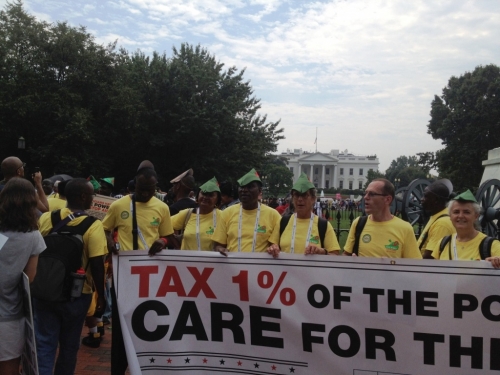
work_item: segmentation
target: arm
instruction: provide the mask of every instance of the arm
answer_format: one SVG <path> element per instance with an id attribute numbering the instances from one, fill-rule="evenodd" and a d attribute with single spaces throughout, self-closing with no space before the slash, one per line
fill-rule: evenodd
<path id="1" fill-rule="evenodd" d="M 37 194 L 37 207 L 42 213 L 45 212 L 49 211 L 49 205 L 42 186 L 42 176 L 40 172 L 36 172 L 33 176 L 34 181 Z"/>
<path id="2" fill-rule="evenodd" d="M 101 317 L 103 313 L 106 306 L 106 303 L 104 295 L 105 276 L 104 269 L 104 256 L 97 256 L 89 259 L 90 267 L 92 276 L 98 297 L 97 299 L 97 303 L 94 316 Z"/>
<path id="3" fill-rule="evenodd" d="M 273 258 L 278 258 L 280 251 L 280 249 L 278 245 L 276 244 L 271 244 L 266 250 L 268 254 L 273 256 Z"/>
<path id="4" fill-rule="evenodd" d="M 38 260 L 38 255 L 34 256 L 31 256 L 28 261 L 24 269 L 24 273 L 28 276 L 30 284 L 33 281 L 36 275 L 37 266 Z"/>
<path id="5" fill-rule="evenodd" d="M 227 244 L 221 244 L 217 242 L 214 242 L 214 251 L 217 251 L 223 255 L 226 256 L 229 251 L 229 249 L 227 249 Z"/>
<path id="6" fill-rule="evenodd" d="M 105 231 L 106 240 L 108 251 L 110 254 L 112 253 L 117 255 L 119 252 L 120 251 L 116 248 L 115 243 L 113 239 L 113 236 L 111 231 Z"/>

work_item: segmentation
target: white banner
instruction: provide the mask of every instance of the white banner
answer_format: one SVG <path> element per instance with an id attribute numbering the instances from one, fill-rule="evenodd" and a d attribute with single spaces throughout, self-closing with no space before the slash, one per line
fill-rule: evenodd
<path id="1" fill-rule="evenodd" d="M 231 253 L 227 258 L 217 253 L 188 251 L 167 251 L 150 258 L 145 251 L 120 252 L 113 261 L 116 266 L 114 275 L 121 320 L 132 374 L 231 374 L 294 374 L 377 375 L 400 374 L 423 375 L 500 373 L 500 297 L 499 293 L 500 273 L 487 262 L 400 260 L 322 256 L 280 255 L 279 259 L 272 259 L 266 254 Z"/>
<path id="2" fill-rule="evenodd" d="M 109 209 L 109 207 L 113 202 L 117 200 L 116 198 L 97 194 L 94 198 L 92 203 L 90 209 L 86 211 L 88 214 L 94 216 L 102 221 L 106 214 Z"/>

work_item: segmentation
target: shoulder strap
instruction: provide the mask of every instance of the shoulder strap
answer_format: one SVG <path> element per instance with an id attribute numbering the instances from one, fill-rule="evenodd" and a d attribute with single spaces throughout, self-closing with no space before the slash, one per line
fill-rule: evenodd
<path id="1" fill-rule="evenodd" d="M 139 248 L 138 241 L 138 228 L 136 212 L 136 205 L 135 194 L 132 194 L 131 200 L 132 199 L 133 212 L 132 216 L 133 226 L 132 230 L 133 238 L 133 246 L 134 250 Z"/>
<path id="2" fill-rule="evenodd" d="M 318 229 L 321 243 L 321 247 L 324 248 L 324 241 L 327 228 L 328 222 L 327 220 L 322 218 L 318 218 Z"/>
<path id="3" fill-rule="evenodd" d="M 183 231 L 184 231 L 186 227 L 192 213 L 194 209 L 192 208 L 190 208 L 186 214 L 186 215 L 183 227 Z"/>
<path id="4" fill-rule="evenodd" d="M 481 259 L 484 260 L 489 257 L 491 257 L 491 252 L 492 244 L 495 239 L 495 238 L 487 236 L 481 241 L 481 242 L 479 246 L 479 251 Z"/>
<path id="5" fill-rule="evenodd" d="M 368 216 L 360 216 L 357 223 L 355 230 L 355 242 L 354 244 L 352 253 L 358 255 L 359 249 L 359 245 L 360 237 L 364 227 L 365 226 L 368 219 Z"/>
<path id="6" fill-rule="evenodd" d="M 79 217 L 84 216 L 89 216 L 84 212 L 82 211 L 71 213 L 63 220 L 61 220 L 60 211 L 62 210 L 56 210 L 51 212 L 51 216 L 52 228 L 49 234 L 57 232 L 67 225 L 71 221 Z M 87 229 L 92 225 L 95 220 L 94 217 Z M 72 228 L 81 227 L 82 223 Z M 72 227 L 68 227 L 64 229 L 66 231 Z M 69 232 L 76 232 L 70 229 Z M 82 234 L 87 230 L 85 230 Z"/>
<path id="7" fill-rule="evenodd" d="M 450 241 L 451 239 L 451 235 L 450 235 L 443 237 L 439 246 L 439 253 L 441 256 L 441 254 L 446 246 Z M 451 244 L 450 242 L 450 246 L 451 248 Z M 451 261 L 451 256 L 450 259 Z"/>
<path id="8" fill-rule="evenodd" d="M 423 233 L 422 236 L 422 241 L 421 241 L 419 246 L 419 250 L 422 250 L 422 248 L 424 244 L 427 240 L 428 236 L 428 232 L 430 229 L 429 227 L 429 230 Z M 441 215 L 435 219 L 431 226 L 438 220 L 443 217 L 447 217 L 450 215 L 446 214 L 443 214 Z"/>
<path id="9" fill-rule="evenodd" d="M 280 231 L 279 229 L 280 236 L 280 238 L 285 229 L 288 224 L 291 217 L 291 215 L 282 216 L 282 217 L 280 221 Z"/>

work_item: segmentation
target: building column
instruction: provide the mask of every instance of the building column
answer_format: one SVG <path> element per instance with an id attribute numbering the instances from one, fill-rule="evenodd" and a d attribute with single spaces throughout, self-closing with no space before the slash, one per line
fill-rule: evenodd
<path id="1" fill-rule="evenodd" d="M 337 188 L 338 187 L 337 184 L 337 166 L 333 165 L 332 168 L 333 179 L 332 186 L 333 187 Z"/>
<path id="2" fill-rule="evenodd" d="M 297 181 L 300 176 L 302 172 L 302 164 L 300 163 L 298 163 L 298 172 L 296 176 L 294 174 L 294 184 Z"/>
<path id="3" fill-rule="evenodd" d="M 326 174 L 325 168 L 325 164 L 322 164 L 322 184 L 321 186 L 324 190 L 325 186 L 325 172 Z"/>
<path id="4" fill-rule="evenodd" d="M 310 180 L 314 185 L 314 165 L 312 164 L 310 164 Z"/>

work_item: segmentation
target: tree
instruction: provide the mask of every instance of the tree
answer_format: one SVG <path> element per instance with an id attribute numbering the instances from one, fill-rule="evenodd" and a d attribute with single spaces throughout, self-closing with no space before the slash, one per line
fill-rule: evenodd
<path id="1" fill-rule="evenodd" d="M 270 155 L 266 163 L 262 169 L 262 174 L 266 196 L 272 196 L 276 197 L 288 194 L 291 190 L 293 183 L 293 174 L 287 166 L 287 160 L 278 156 Z"/>
<path id="2" fill-rule="evenodd" d="M 385 171 L 385 176 L 389 181 L 394 182 L 396 178 L 400 178 L 399 174 L 404 170 L 409 167 L 418 167 L 418 160 L 416 156 L 400 156 L 391 162 L 390 167 Z M 403 186 L 408 186 L 406 185 L 400 185 Z"/>
<path id="3" fill-rule="evenodd" d="M 452 76 L 443 90 L 441 98 L 437 94 L 431 104 L 431 119 L 428 125 L 428 132 L 435 139 L 441 139 L 445 148 L 440 150 L 436 154 L 437 165 L 441 176 L 449 178 L 452 182 L 456 191 L 461 191 L 479 186 L 483 170 L 482 161 L 486 159 L 488 150 L 495 148 L 500 146 L 500 67 L 493 65 L 479 66 L 472 72 L 467 72 L 459 77 Z"/>
<path id="4" fill-rule="evenodd" d="M 369 168 L 367 175 L 367 180 L 364 187 L 366 189 L 369 184 L 375 179 L 380 178 L 385 178 L 385 174 L 381 173 L 381 172 L 370 169 Z"/>

